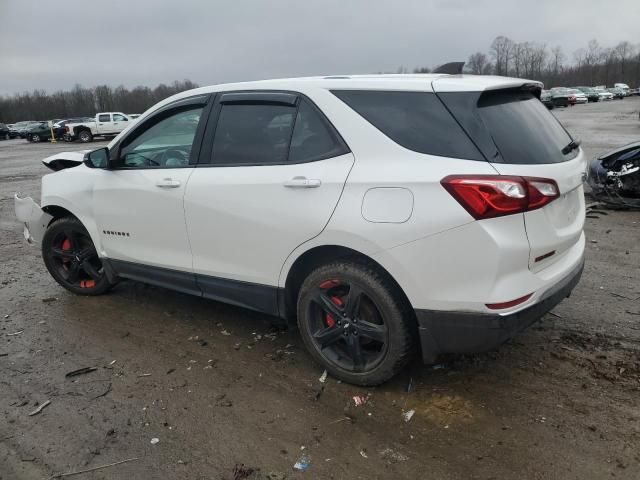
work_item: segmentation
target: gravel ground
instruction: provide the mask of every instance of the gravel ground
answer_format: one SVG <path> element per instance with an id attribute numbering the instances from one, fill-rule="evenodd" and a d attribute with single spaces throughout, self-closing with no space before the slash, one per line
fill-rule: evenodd
<path id="1" fill-rule="evenodd" d="M 447 359 L 436 368 L 423 367 L 418 360 L 394 380 L 378 388 L 358 388 L 328 379 L 324 385 L 317 381 L 322 372 L 309 358 L 296 331 L 283 331 L 269 317 L 230 306 L 132 282 L 122 282 L 110 294 L 97 298 L 76 297 L 59 287 L 46 272 L 37 249 L 26 245 L 13 212 L 13 192 L 19 191 L 39 197 L 39 178 L 47 172 L 39 160 L 55 151 L 86 148 L 78 144 L 33 145 L 17 140 L 0 142 L 0 480 L 46 479 L 57 473 L 84 470 L 130 459 L 135 460 L 73 477 L 87 479 L 297 479 L 308 478 L 363 479 L 393 478 L 482 479 L 591 479 L 640 477 L 640 213 L 609 211 L 587 221 L 587 258 L 584 276 L 572 296 L 518 338 L 491 354 Z M 582 140 L 589 157 L 640 138 L 639 97 L 554 111 L 562 123 Z M 310 456 L 310 466 L 304 474 L 292 468 L 304 451 Z M 89 373 L 65 379 L 65 373 L 84 367 L 98 367 Z M 364 406 L 354 407 L 352 397 L 363 394 L 368 400 Z M 401 413 L 415 409 L 415 415 L 406 423 Z M 38 415 L 28 415 L 50 400 Z"/>

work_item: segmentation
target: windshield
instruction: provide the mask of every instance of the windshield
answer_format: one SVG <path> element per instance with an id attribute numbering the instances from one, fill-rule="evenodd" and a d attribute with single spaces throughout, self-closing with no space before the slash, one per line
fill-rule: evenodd
<path id="1" fill-rule="evenodd" d="M 573 140 L 556 119 L 532 93 L 515 91 L 502 91 L 486 93 L 479 98 L 478 105 L 480 115 L 502 157 L 506 163 L 517 164 L 543 164 L 564 162 L 572 158 L 572 154 L 564 155 L 561 150 Z"/>

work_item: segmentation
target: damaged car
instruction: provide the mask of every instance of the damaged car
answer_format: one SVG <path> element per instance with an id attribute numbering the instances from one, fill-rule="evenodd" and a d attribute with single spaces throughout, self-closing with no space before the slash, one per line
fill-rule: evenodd
<path id="1" fill-rule="evenodd" d="M 588 182 L 592 190 L 592 194 L 597 200 L 612 206 L 636 209 L 640 208 L 640 141 L 624 146 L 609 152 L 593 160 L 588 173 Z"/>
<path id="2" fill-rule="evenodd" d="M 379 385 L 394 376 L 419 352 L 425 363 L 434 363 L 440 354 L 463 354 L 492 350 L 531 325 L 568 296 L 579 281 L 583 268 L 585 247 L 583 178 L 587 160 L 578 140 L 573 138 L 540 101 L 542 83 L 505 77 L 433 74 L 345 76 L 274 80 L 211 86 L 178 94 L 151 108 L 106 146 L 89 152 L 57 153 L 43 162 L 54 172 L 43 177 L 40 206 L 29 197 L 16 196 L 16 213 L 28 241 L 40 243 L 45 267 L 61 286 L 79 295 L 102 295 L 120 280 L 129 279 L 236 305 L 295 322 L 311 356 L 336 379 L 359 385 Z"/>

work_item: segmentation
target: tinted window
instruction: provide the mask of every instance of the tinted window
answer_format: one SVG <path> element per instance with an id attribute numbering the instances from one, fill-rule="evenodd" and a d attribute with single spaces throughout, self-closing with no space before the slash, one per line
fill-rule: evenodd
<path id="1" fill-rule="evenodd" d="M 113 121 L 116 122 L 125 122 L 129 120 L 124 116 L 119 114 L 113 114 Z"/>
<path id="2" fill-rule="evenodd" d="M 482 119 L 492 138 L 506 163 L 519 164 L 540 164 L 561 162 L 573 158 L 577 153 L 577 149 L 568 155 L 563 155 L 562 150 L 572 139 L 551 113 L 529 92 L 502 91 L 483 95 L 478 102 L 479 112 Z"/>
<path id="3" fill-rule="evenodd" d="M 300 104 L 296 118 L 290 149 L 289 158 L 289 162 L 294 163 L 311 161 L 341 155 L 347 151 L 340 140 L 326 122 L 312 105 L 307 101 L 303 100 Z"/>
<path id="4" fill-rule="evenodd" d="M 334 91 L 333 93 L 392 140 L 404 147 L 417 152 L 434 155 L 479 160 L 483 160 L 482 156 L 439 100 L 435 94 L 420 92 L 375 91 Z"/>
<path id="5" fill-rule="evenodd" d="M 296 110 L 295 106 L 267 104 L 258 104 L 233 103 L 222 105 L 214 137 L 212 157 L 212 164 L 264 164 L 283 163 L 287 161 L 288 152 Z"/>
<path id="6" fill-rule="evenodd" d="M 99 115 L 98 117 L 98 121 L 101 122 L 110 122 L 110 116 L 109 114 L 105 114 L 103 115 Z"/>
<path id="7" fill-rule="evenodd" d="M 131 141 L 127 140 L 120 153 L 120 166 L 130 168 L 162 167 L 167 168 L 183 167 L 188 166 L 193 142 L 203 108 L 199 107 L 180 111 L 164 118 L 141 132 Z"/>

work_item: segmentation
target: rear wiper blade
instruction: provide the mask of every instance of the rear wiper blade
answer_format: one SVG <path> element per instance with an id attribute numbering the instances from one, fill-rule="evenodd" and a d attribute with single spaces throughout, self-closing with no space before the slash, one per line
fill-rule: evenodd
<path id="1" fill-rule="evenodd" d="M 580 144 L 581 144 L 581 140 L 573 140 L 561 150 L 562 154 L 566 155 L 572 151 L 579 148 Z"/>

